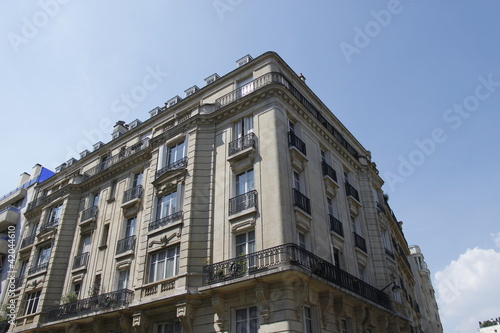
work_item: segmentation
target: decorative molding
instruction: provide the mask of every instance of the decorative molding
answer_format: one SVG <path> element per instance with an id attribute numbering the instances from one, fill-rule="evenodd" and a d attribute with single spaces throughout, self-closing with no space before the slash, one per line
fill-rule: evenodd
<path id="1" fill-rule="evenodd" d="M 216 322 L 218 326 L 220 331 L 224 331 L 224 328 L 226 320 L 225 301 L 222 297 L 218 295 L 214 295 L 211 299 L 212 305 L 216 313 L 218 318 L 217 317 Z"/>
<path id="2" fill-rule="evenodd" d="M 130 333 L 131 331 L 132 323 L 132 319 L 130 316 L 123 313 L 122 313 L 118 319 L 119 324 L 121 329 L 123 333 Z"/>
<path id="3" fill-rule="evenodd" d="M 135 333 L 144 333 L 148 332 L 148 329 L 150 325 L 150 317 L 146 315 L 141 311 L 137 311 L 133 313 L 132 318 L 132 327 L 135 331 Z"/>
<path id="4" fill-rule="evenodd" d="M 327 328 L 329 313 L 333 308 L 333 306 L 334 292 L 331 290 L 327 290 L 329 291 L 324 292 L 319 295 L 319 302 L 321 317 L 321 321 L 323 329 Z"/>
<path id="5" fill-rule="evenodd" d="M 175 232 L 173 233 L 169 236 L 165 235 L 158 240 L 154 240 L 149 243 L 148 247 L 150 248 L 156 245 L 161 245 L 158 247 L 162 248 L 167 247 L 171 240 L 177 236 L 179 238 L 181 237 L 181 233 L 180 228 L 178 232 Z"/>
<path id="6" fill-rule="evenodd" d="M 176 314 L 181 323 L 183 332 L 188 333 L 192 333 L 193 324 L 195 309 L 188 301 L 183 301 L 185 302 L 179 303 L 177 305 L 177 312 Z"/>
<path id="7" fill-rule="evenodd" d="M 268 298 L 268 287 L 261 283 L 259 283 L 255 288 L 255 290 L 256 298 L 259 304 L 261 310 L 260 310 L 262 321 L 267 324 L 269 321 L 271 311 L 270 310 Z"/>

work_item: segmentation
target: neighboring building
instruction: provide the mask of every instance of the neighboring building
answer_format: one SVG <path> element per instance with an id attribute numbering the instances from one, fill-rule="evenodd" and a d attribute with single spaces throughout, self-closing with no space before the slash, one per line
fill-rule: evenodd
<path id="1" fill-rule="evenodd" d="M 9 288 L 8 284 L 19 286 L 22 281 L 16 271 L 11 267 L 11 263 L 15 264 L 16 255 L 19 247 L 19 237 L 24 227 L 25 223 L 24 213 L 26 210 L 27 204 L 33 197 L 35 186 L 40 183 L 51 177 L 54 173 L 38 164 L 33 167 L 32 175 L 25 173 L 21 174 L 17 188 L 4 195 L 0 199 L 0 304 L 6 303 Z M 0 309 L 1 316 L 5 318 L 6 314 L 4 309 Z M 4 324 L 0 324 L 0 331 L 2 331 Z"/>
<path id="2" fill-rule="evenodd" d="M 414 274 L 415 281 L 416 283 L 415 288 L 420 288 L 420 290 L 416 290 L 416 300 L 418 305 L 421 310 L 420 312 L 421 316 L 420 321 L 421 326 L 424 332 L 428 333 L 443 332 L 434 290 L 431 279 L 430 271 L 424 259 L 424 257 L 419 246 L 415 245 L 410 246 L 411 259 L 410 261 Z"/>
<path id="3" fill-rule="evenodd" d="M 492 319 L 483 322 L 479 322 L 479 327 L 478 332 L 481 333 L 495 333 L 500 332 L 500 317 Z"/>
<path id="4" fill-rule="evenodd" d="M 189 87 L 184 98 L 177 96 L 151 111 L 147 121 L 117 122 L 110 143 L 95 143 L 93 152 L 83 151 L 79 159 L 63 164 L 54 176 L 37 187 L 37 197 L 30 202 L 25 215 L 28 222 L 19 255 L 18 271 L 27 271 L 23 282 L 16 291 L 18 311 L 13 332 L 202 332 L 419 332 L 422 315 L 414 299 L 420 290 L 408 260 L 410 253 L 402 228 L 389 207 L 381 189 L 383 183 L 369 153 L 350 133 L 306 85 L 304 76 L 297 76 L 277 54 L 268 52 L 255 59 L 248 56 L 238 60 L 238 68 L 223 77 L 214 74 L 207 78 L 204 88 Z"/>

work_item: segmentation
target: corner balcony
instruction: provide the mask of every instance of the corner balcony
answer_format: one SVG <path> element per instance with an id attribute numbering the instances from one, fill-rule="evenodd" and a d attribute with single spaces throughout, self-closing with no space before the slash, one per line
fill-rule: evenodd
<path id="1" fill-rule="evenodd" d="M 248 192 L 229 199 L 229 216 L 234 215 L 240 213 L 249 213 L 257 211 L 257 204 L 258 194 L 256 190 L 253 190 Z"/>
<path id="2" fill-rule="evenodd" d="M 330 230 L 332 231 L 343 237 L 344 235 L 342 222 L 333 216 L 329 214 Z"/>
<path id="3" fill-rule="evenodd" d="M 305 212 L 310 215 L 311 213 L 310 203 L 310 199 L 303 194 L 299 191 L 295 189 L 293 189 L 293 200 L 294 206 L 298 207 L 299 208 Z"/>
<path id="4" fill-rule="evenodd" d="M 149 223 L 148 227 L 148 231 L 150 231 L 172 224 L 177 221 L 181 219 L 183 214 L 183 211 L 179 211 L 177 212 L 172 214 L 154 221 Z"/>
<path id="5" fill-rule="evenodd" d="M 155 175 L 155 179 L 156 179 L 171 171 L 186 169 L 188 162 L 188 158 L 184 157 L 156 171 Z"/>
<path id="6" fill-rule="evenodd" d="M 269 275 L 277 273 L 286 269 L 293 269 L 293 267 L 297 267 L 314 276 L 326 280 L 327 282 L 348 290 L 363 298 L 376 303 L 388 309 L 391 309 L 391 304 L 389 296 L 378 289 L 348 273 L 295 244 L 289 243 L 213 264 L 209 265 L 203 267 L 203 285 L 206 287 L 216 288 L 227 283 L 235 283 L 247 279 L 254 279 L 256 274 L 262 274 Z"/>
<path id="7" fill-rule="evenodd" d="M 124 289 L 107 293 L 99 295 L 54 307 L 49 308 L 44 312 L 46 313 L 45 322 L 48 323 L 66 319 L 91 315 L 94 316 L 99 314 L 113 311 L 116 309 L 127 307 L 129 303 L 133 300 L 134 294 L 133 290 Z"/>
<path id="8" fill-rule="evenodd" d="M 0 211 L 0 230 L 2 230 L 6 229 L 10 226 L 15 226 L 17 223 L 19 219 L 20 213 L 18 209 L 14 207 L 10 206 Z"/>

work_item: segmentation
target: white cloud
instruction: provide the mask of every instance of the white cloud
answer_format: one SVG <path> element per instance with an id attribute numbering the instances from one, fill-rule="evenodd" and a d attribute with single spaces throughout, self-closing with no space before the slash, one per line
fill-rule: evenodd
<path id="1" fill-rule="evenodd" d="M 498 287 L 498 282 L 500 278 L 500 253 L 492 249 L 481 249 L 477 247 L 473 249 L 467 249 L 465 253 L 461 254 L 458 259 L 453 261 L 441 271 L 436 272 L 434 284 L 436 290 L 441 319 L 445 332 L 477 332 L 478 322 L 500 316 L 500 309 Z"/>
<path id="2" fill-rule="evenodd" d="M 493 233 L 490 233 L 491 237 L 492 237 L 496 247 L 500 248 L 500 232 L 496 233 L 497 234 Z"/>

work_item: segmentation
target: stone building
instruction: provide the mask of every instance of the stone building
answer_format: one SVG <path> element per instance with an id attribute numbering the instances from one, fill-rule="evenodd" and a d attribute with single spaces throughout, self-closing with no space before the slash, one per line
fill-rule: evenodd
<path id="1" fill-rule="evenodd" d="M 308 87 L 303 76 L 296 74 L 276 53 L 268 52 L 254 59 L 248 55 L 238 60 L 236 69 L 221 77 L 216 74 L 207 77 L 202 88 L 194 86 L 186 90 L 183 98 L 176 96 L 165 104 L 150 111 L 150 118 L 144 121 L 117 122 L 110 143 L 95 143 L 93 151 L 82 151 L 79 160 L 74 159 L 60 166 L 54 176 L 37 186 L 37 194 L 24 214 L 28 222 L 22 237 L 33 240 L 22 244 L 17 265 L 24 274 L 23 283 L 16 289 L 17 315 L 11 332 L 202 332 L 420 332 L 422 314 L 415 300 L 420 289 L 409 264 L 410 252 L 402 230 L 381 190 L 383 182 L 369 153 L 350 133 Z"/>

